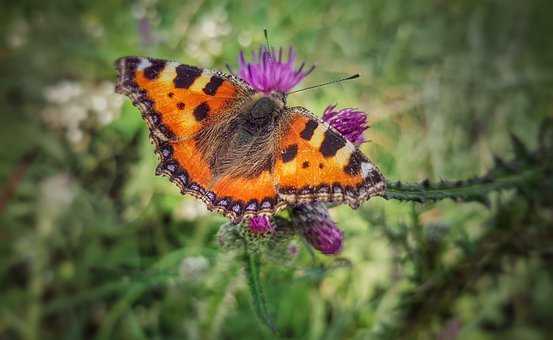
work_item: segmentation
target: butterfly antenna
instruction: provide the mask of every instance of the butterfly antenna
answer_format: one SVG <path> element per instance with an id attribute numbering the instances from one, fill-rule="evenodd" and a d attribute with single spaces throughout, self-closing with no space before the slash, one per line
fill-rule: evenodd
<path id="1" fill-rule="evenodd" d="M 299 92 L 324 86 L 331 84 L 342 82 L 348 80 L 359 78 L 361 76 L 358 74 L 357 74 L 344 78 L 336 80 L 312 86 L 297 90 L 286 93 L 286 95 L 288 95 Z"/>
<path id="2" fill-rule="evenodd" d="M 235 75 L 235 74 L 232 69 L 230 65 L 228 63 L 226 64 L 225 65 L 227 69 L 231 75 Z"/>

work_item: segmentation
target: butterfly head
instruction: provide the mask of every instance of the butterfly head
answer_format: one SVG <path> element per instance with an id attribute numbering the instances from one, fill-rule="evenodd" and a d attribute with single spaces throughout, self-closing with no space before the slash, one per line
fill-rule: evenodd
<path id="1" fill-rule="evenodd" d="M 285 107 L 286 105 L 286 93 L 278 91 L 272 91 L 272 92 L 268 94 L 268 97 L 278 105 L 281 109 Z"/>
<path id="2" fill-rule="evenodd" d="M 257 120 L 271 120 L 277 117 L 281 113 L 285 106 L 285 97 L 283 93 L 273 92 L 269 94 L 260 94 L 254 97 L 253 103 L 249 111 L 249 115 L 252 119 Z"/>

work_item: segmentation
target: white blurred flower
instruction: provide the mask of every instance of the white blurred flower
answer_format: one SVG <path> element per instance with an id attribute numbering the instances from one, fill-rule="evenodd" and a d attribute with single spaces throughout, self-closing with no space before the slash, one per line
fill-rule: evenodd
<path id="1" fill-rule="evenodd" d="M 6 43 L 9 48 L 15 49 L 20 47 L 26 44 L 28 40 L 29 26 L 26 21 L 22 19 L 19 19 L 14 21 L 6 34 Z"/>
<path id="2" fill-rule="evenodd" d="M 134 17 L 138 19 L 143 17 L 147 15 L 152 15 L 152 12 L 155 12 L 156 6 L 158 2 L 157 0 L 143 0 L 139 1 L 134 1 L 131 7 L 131 13 Z"/>
<path id="3" fill-rule="evenodd" d="M 184 281 L 196 281 L 200 279 L 205 273 L 209 267 L 209 261 L 205 257 L 201 256 L 190 256 L 182 259 L 179 269 L 179 274 L 180 278 Z"/>
<path id="4" fill-rule="evenodd" d="M 99 84 L 91 84 L 65 80 L 45 88 L 43 94 L 48 104 L 40 113 L 42 120 L 50 127 L 57 130 L 63 131 L 70 142 L 75 145 L 81 143 L 87 136 L 83 128 L 84 123 L 95 123 L 94 126 L 101 127 L 110 123 L 118 117 L 124 100 L 122 96 L 116 95 L 113 90 L 115 84 L 105 81 Z"/>
<path id="5" fill-rule="evenodd" d="M 195 25 L 190 28 L 188 35 L 187 52 L 196 59 L 202 61 L 202 63 L 210 63 L 213 59 L 213 57 L 220 55 L 222 52 L 222 44 L 223 38 L 231 33 L 232 29 L 230 24 L 228 21 L 228 15 L 223 8 L 216 8 L 202 17 L 200 19 Z"/>
<path id="6" fill-rule="evenodd" d="M 65 173 L 61 173 L 44 179 L 40 184 L 40 191 L 42 206 L 47 210 L 64 210 L 71 204 L 75 196 L 75 193 L 72 187 L 73 181 L 69 175 Z"/>
<path id="7" fill-rule="evenodd" d="M 73 81 L 62 81 L 54 85 L 47 87 L 44 91 L 44 95 L 47 101 L 57 104 L 62 104 L 66 103 L 70 101 L 76 97 L 82 95 L 83 89 L 80 83 Z"/>
<path id="8" fill-rule="evenodd" d="M 76 194 L 73 179 L 67 174 L 61 173 L 47 178 L 42 181 L 39 186 L 39 209 L 36 209 L 40 215 L 38 218 L 39 224 L 38 223 L 39 232 L 45 234 L 49 234 L 52 230 L 54 224 L 59 216 L 61 216 L 70 206 L 74 199 Z"/>
<path id="9" fill-rule="evenodd" d="M 66 131 L 66 136 L 67 140 L 73 144 L 78 144 L 83 140 L 85 136 L 82 130 L 78 128 L 68 128 L 67 133 Z"/>
<path id="10" fill-rule="evenodd" d="M 146 12 L 146 7 L 140 2 L 134 2 L 132 6 L 131 7 L 131 13 L 134 18 L 139 19 L 145 17 L 147 10 Z"/>
<path id="11" fill-rule="evenodd" d="M 104 81 L 93 90 L 89 97 L 89 108 L 94 114 L 98 124 L 102 126 L 109 124 L 119 115 L 121 107 L 124 101 L 123 96 L 116 95 L 113 90 L 114 86 L 112 82 Z"/>
<path id="12" fill-rule="evenodd" d="M 186 220 L 190 221 L 206 215 L 209 213 L 206 207 L 203 203 L 196 200 L 190 200 L 186 199 L 182 200 L 175 210 L 174 213 L 174 218 L 177 220 Z"/>
<path id="13" fill-rule="evenodd" d="M 251 33 L 252 32 L 244 31 L 240 33 L 238 37 L 238 41 L 241 47 L 245 48 L 248 47 L 252 44 L 253 40 L 253 37 Z"/>

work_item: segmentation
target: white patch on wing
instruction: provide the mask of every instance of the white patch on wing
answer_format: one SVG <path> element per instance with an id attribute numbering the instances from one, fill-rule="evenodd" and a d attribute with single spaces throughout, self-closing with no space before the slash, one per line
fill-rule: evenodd
<path id="1" fill-rule="evenodd" d="M 142 70 L 150 66 L 151 66 L 151 62 L 146 58 L 140 58 L 141 60 L 139 64 L 138 65 L 138 69 Z"/>
<path id="2" fill-rule="evenodd" d="M 370 163 L 366 162 L 362 162 L 361 167 L 362 173 L 364 178 L 367 178 L 369 174 L 374 168 L 374 166 Z"/>

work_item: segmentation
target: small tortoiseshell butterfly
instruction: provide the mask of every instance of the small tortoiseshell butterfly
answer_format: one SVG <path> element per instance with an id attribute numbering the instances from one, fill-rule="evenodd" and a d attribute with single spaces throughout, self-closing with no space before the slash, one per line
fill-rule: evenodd
<path id="1" fill-rule="evenodd" d="M 383 193 L 385 184 L 382 174 L 355 146 L 336 130 L 304 108 L 286 106 L 286 94 L 277 92 L 267 94 L 255 90 L 247 83 L 236 76 L 160 59 L 137 57 L 123 57 L 116 61 L 118 76 L 116 92 L 127 95 L 140 110 L 149 128 L 151 139 L 161 160 L 155 174 L 166 176 L 179 187 L 181 192 L 202 200 L 210 210 L 222 213 L 236 223 L 246 217 L 274 214 L 289 205 L 313 202 L 347 203 L 355 208 L 364 200 Z"/>

